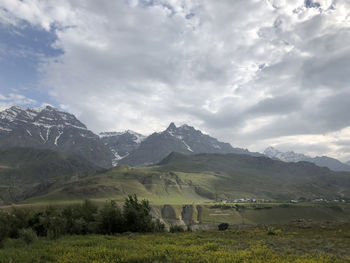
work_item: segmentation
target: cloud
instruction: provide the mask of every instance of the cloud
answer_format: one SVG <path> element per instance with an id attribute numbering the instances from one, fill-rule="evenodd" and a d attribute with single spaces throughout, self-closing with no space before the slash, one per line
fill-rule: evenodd
<path id="1" fill-rule="evenodd" d="M 283 145 L 294 143 L 289 138 L 305 138 L 295 147 L 310 152 L 309 137 L 314 136 L 320 141 L 312 140 L 313 153 L 321 153 L 323 149 L 336 156 L 338 147 L 334 142 L 334 133 L 348 129 L 350 125 L 348 114 L 350 50 L 347 44 L 350 40 L 350 3 L 345 0 L 296 1 L 278 0 L 255 1 L 251 0 L 223 1 L 196 0 L 112 1 L 104 0 L 97 2 L 92 0 L 66 1 L 55 2 L 31 0 L 25 1 L 3 0 L 1 6 L 0 21 L 19 25 L 24 20 L 34 26 L 53 31 L 57 37 L 54 47 L 64 52 L 57 57 L 48 58 L 40 66 L 42 85 L 62 107 L 77 114 L 82 121 L 95 131 L 132 129 L 146 133 L 166 127 L 170 121 L 195 125 L 211 134 L 236 145 L 261 150 L 270 143 Z M 326 147 L 322 136 L 330 146 Z"/>
<path id="2" fill-rule="evenodd" d="M 37 103 L 35 100 L 24 96 L 20 94 L 12 93 L 11 93 L 7 95 L 0 94 L 0 110 L 4 110 L 14 105 L 18 105 L 25 106 L 32 105 Z"/>

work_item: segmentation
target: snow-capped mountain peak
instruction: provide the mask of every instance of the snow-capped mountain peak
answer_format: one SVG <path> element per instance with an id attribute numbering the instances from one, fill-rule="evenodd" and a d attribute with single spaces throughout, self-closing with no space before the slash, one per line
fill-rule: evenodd
<path id="1" fill-rule="evenodd" d="M 127 130 L 122 132 L 103 132 L 99 134 L 102 141 L 108 147 L 111 152 L 112 163 L 115 167 L 119 162 L 119 161 L 128 156 L 131 152 L 137 148 L 140 144 L 147 136 L 138 133 L 131 130 Z"/>
<path id="2" fill-rule="evenodd" d="M 0 112 L 0 147 L 24 147 L 45 148 L 70 152 L 78 153 L 97 164 L 104 167 L 110 167 L 110 160 L 104 157 L 110 153 L 108 151 L 98 139 L 98 136 L 88 130 L 86 126 L 73 115 L 69 113 L 61 111 L 51 106 L 47 106 L 43 108 L 25 108 L 17 106 L 13 106 Z"/>
<path id="3" fill-rule="evenodd" d="M 319 157 L 310 157 L 310 156 L 299 153 L 295 153 L 294 151 L 282 152 L 272 147 L 267 147 L 264 152 L 264 155 L 268 156 L 269 158 L 276 159 L 286 162 L 294 162 L 305 161 L 314 163 L 319 166 L 323 167 L 327 167 L 332 170 L 337 171 L 350 171 L 350 166 L 347 164 L 345 164 L 336 159 L 325 156 Z"/>
<path id="4" fill-rule="evenodd" d="M 251 154 L 249 151 L 242 149 L 234 148 L 228 143 L 224 143 L 217 140 L 217 139 L 205 134 L 191 126 L 185 124 L 178 127 L 172 121 L 169 126 L 164 131 L 151 134 L 129 155 L 119 162 L 132 165 L 148 165 L 157 163 L 172 152 L 177 152 L 186 154 L 207 153 L 228 153 Z"/>
<path id="5" fill-rule="evenodd" d="M 271 147 L 266 148 L 264 152 L 265 155 L 273 159 L 278 159 L 282 161 L 289 162 L 296 162 L 303 161 L 307 161 L 312 157 L 307 156 L 303 154 L 295 153 L 294 151 L 282 152 L 270 146 Z"/>

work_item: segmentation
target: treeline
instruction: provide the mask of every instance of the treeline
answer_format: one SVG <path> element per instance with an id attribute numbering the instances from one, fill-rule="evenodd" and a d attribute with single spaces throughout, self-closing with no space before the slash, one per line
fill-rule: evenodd
<path id="1" fill-rule="evenodd" d="M 153 220 L 150 212 L 151 208 L 147 200 L 139 201 L 136 195 L 129 195 L 125 202 L 121 210 L 115 201 L 109 201 L 100 209 L 93 203 L 86 199 L 82 204 L 78 204 L 67 206 L 61 209 L 52 206 L 48 207 L 43 211 L 37 212 L 21 208 L 12 208 L 12 212 L 0 211 L 0 245 L 5 238 L 22 238 L 28 243 L 40 236 L 45 236 L 53 239 L 65 234 L 75 235 L 94 234 L 110 234 L 128 232 L 160 232 L 164 231 L 165 227 L 159 220 Z"/>

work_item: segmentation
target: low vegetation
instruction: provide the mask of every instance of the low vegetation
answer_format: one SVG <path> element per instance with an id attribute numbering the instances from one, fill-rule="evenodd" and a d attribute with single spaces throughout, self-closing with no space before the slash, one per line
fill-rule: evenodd
<path id="1" fill-rule="evenodd" d="M 0 262 L 67 262 L 71 263 L 80 262 L 201 262 L 276 262 L 281 263 L 285 262 L 336 263 L 350 262 L 350 225 L 316 224 L 294 223 L 294 224 L 275 226 L 259 226 L 247 228 L 232 228 L 225 231 L 205 231 L 174 233 L 130 233 L 107 235 L 63 236 L 54 240 L 40 237 L 38 241 L 33 242 L 28 245 L 21 239 L 8 239 L 0 251 Z"/>

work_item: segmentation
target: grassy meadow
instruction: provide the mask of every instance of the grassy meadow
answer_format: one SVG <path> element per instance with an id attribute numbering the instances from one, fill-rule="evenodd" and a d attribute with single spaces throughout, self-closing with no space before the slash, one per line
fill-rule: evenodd
<path id="1" fill-rule="evenodd" d="M 75 236 L 64 236 L 54 240 L 42 238 L 28 245 L 20 239 L 14 240 L 10 239 L 5 242 L 4 248 L 0 250 L 0 263 L 19 262 L 65 262 L 69 263 L 82 262 L 202 262 L 313 262 L 350 262 L 350 224 L 311 224 L 303 222 L 285 225 L 272 226 L 240 227 L 232 228 L 226 231 L 204 231 L 177 233 L 163 233 L 147 234 L 127 233 L 110 236 L 97 235 Z"/>

